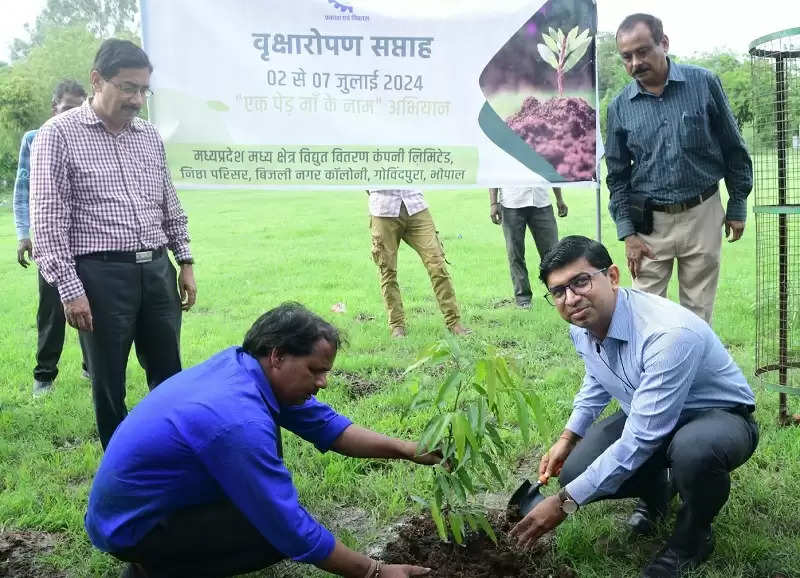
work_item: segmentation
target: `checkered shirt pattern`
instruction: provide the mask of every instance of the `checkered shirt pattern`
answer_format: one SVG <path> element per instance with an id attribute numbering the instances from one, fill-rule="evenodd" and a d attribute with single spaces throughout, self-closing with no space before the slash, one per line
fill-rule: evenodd
<path id="1" fill-rule="evenodd" d="M 169 246 L 177 260 L 191 259 L 186 216 L 179 202 L 167 168 L 163 142 L 151 123 L 135 117 L 121 133 L 114 135 L 107 131 L 88 101 L 83 105 L 52 118 L 37 133 L 31 157 L 31 193 L 34 257 L 45 279 L 57 288 L 63 302 L 80 297 L 85 292 L 75 269 L 75 256 L 104 251 L 136 251 Z"/>
<path id="2" fill-rule="evenodd" d="M 400 214 L 401 203 L 405 205 L 408 214 L 413 215 L 428 208 L 428 206 L 420 189 L 369 189 L 369 207 L 370 215 L 380 217 L 398 217 Z"/>

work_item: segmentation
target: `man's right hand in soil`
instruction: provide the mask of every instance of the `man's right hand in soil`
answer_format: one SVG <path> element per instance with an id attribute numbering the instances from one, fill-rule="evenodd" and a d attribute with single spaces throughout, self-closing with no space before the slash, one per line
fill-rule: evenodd
<path id="1" fill-rule="evenodd" d="M 19 240 L 17 251 L 17 259 L 19 264 L 24 268 L 28 267 L 32 258 L 32 243 L 30 238 L 25 238 Z M 24 257 L 27 251 L 27 259 Z"/>
<path id="2" fill-rule="evenodd" d="M 418 576 L 430 574 L 431 569 L 417 566 L 407 565 L 386 565 L 381 568 L 379 576 L 382 578 L 403 578 L 413 576 Z"/>
<path id="3" fill-rule="evenodd" d="M 633 279 L 637 279 L 640 269 L 640 264 L 642 257 L 647 257 L 651 259 L 655 259 L 655 254 L 649 246 L 636 234 L 628 235 L 624 240 L 625 244 L 627 265 Z"/>
<path id="4" fill-rule="evenodd" d="M 337 539 L 333 550 L 329 557 L 316 565 L 320 568 L 334 574 L 348 578 L 372 578 L 376 573 L 379 563 L 381 568 L 377 574 L 380 578 L 403 578 L 411 576 L 421 576 L 430 573 L 431 569 L 412 565 L 400 564 L 385 564 L 359 553 L 353 551 L 348 548 Z"/>

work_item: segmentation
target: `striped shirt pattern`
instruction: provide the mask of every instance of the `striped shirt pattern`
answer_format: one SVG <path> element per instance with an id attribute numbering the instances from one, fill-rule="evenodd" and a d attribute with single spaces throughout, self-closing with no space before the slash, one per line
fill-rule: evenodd
<path id="1" fill-rule="evenodd" d="M 729 195 L 726 219 L 744 221 L 747 213 L 747 199 L 753 184 L 752 163 L 719 79 L 714 73 L 699 67 L 670 62 L 667 83 L 661 96 L 655 96 L 644 91 L 634 79 L 608 106 L 607 124 L 606 159 L 608 172 L 607 183 L 610 193 L 609 209 L 617 225 L 617 232 L 620 239 L 635 232 L 629 217 L 628 192 L 646 193 L 657 205 L 680 203 L 697 196 L 724 177 Z"/>
<path id="2" fill-rule="evenodd" d="M 594 498 L 611 494 L 656 452 L 664 438 L 673 431 L 683 410 L 721 408 L 755 404 L 755 398 L 742 372 L 708 324 L 689 310 L 664 298 L 636 290 L 620 288 L 608 333 L 603 341 L 597 341 L 586 329 L 570 326 L 571 338 L 585 365 L 585 375 L 582 386 L 574 399 L 573 411 L 565 427 L 581 437 L 614 397 L 627 417 L 621 437 L 593 462 L 584 473 L 567 485 L 568 493 L 581 505 Z"/>
<path id="3" fill-rule="evenodd" d="M 13 194 L 13 207 L 16 231 L 18 240 L 30 238 L 29 189 L 30 159 L 31 146 L 37 132 L 36 129 L 25 133 L 22 138 L 19 155 L 18 165 Z"/>
<path id="4" fill-rule="evenodd" d="M 52 118 L 40 130 L 34 142 L 31 164 L 31 192 L 35 258 L 45 279 L 58 288 L 62 301 L 66 302 L 85 294 L 75 268 L 75 256 L 104 251 L 136 251 L 168 246 L 178 260 L 191 259 L 187 219 L 180 205 L 167 168 L 163 143 L 155 128 L 148 122 L 135 117 L 121 133 L 114 135 L 107 131 L 87 100 L 83 105 Z"/>
<path id="5" fill-rule="evenodd" d="M 400 214 L 401 204 L 405 205 L 408 215 L 413 215 L 429 208 L 420 189 L 369 189 L 369 209 L 370 215 L 378 217 L 399 217 Z"/>

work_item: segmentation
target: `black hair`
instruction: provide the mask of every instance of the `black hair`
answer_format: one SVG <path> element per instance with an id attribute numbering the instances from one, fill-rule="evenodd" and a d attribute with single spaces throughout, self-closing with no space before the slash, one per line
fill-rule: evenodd
<path id="1" fill-rule="evenodd" d="M 93 70 L 97 70 L 104 79 L 108 80 L 115 76 L 121 68 L 148 68 L 151 73 L 153 68 L 146 53 L 131 41 L 112 38 L 103 41 L 95 56 Z"/>
<path id="2" fill-rule="evenodd" d="M 554 271 L 570 264 L 584 257 L 594 267 L 601 269 L 610 267 L 613 263 L 605 246 L 598 242 L 584 236 L 572 235 L 563 238 L 545 254 L 540 264 L 540 272 L 539 277 L 543 284 L 547 285 L 548 276 Z"/>
<path id="3" fill-rule="evenodd" d="M 295 356 L 304 356 L 310 354 L 315 343 L 321 339 L 325 340 L 337 350 L 345 341 L 339 330 L 297 302 L 285 302 L 261 315 L 247 332 L 242 346 L 245 351 L 255 357 L 265 357 L 275 350 Z"/>
<path id="4" fill-rule="evenodd" d="M 84 98 L 88 95 L 87 94 L 84 88 L 76 81 L 72 79 L 63 79 L 55 88 L 52 97 L 51 103 L 53 107 L 57 106 L 66 93 Z"/>
<path id="5" fill-rule="evenodd" d="M 618 27 L 615 37 L 618 39 L 620 33 L 626 31 L 632 30 L 638 23 L 644 23 L 649 29 L 655 44 L 659 44 L 663 38 L 663 26 L 660 19 L 652 15 L 644 13 L 635 13 L 626 17 Z"/>

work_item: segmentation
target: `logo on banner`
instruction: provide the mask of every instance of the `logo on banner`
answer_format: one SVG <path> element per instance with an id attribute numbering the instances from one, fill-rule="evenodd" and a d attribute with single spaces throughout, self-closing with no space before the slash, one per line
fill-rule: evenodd
<path id="1" fill-rule="evenodd" d="M 337 9 L 344 13 L 346 12 L 353 13 L 353 7 L 349 5 L 338 2 L 335 0 L 328 0 L 329 4 L 331 4 Z"/>
<path id="2" fill-rule="evenodd" d="M 341 2 L 336 0 L 328 0 L 328 2 L 337 12 L 333 14 L 324 14 L 324 20 L 329 21 L 369 21 L 369 16 L 360 16 L 355 13 L 352 3 Z"/>

